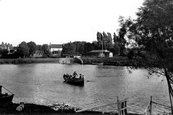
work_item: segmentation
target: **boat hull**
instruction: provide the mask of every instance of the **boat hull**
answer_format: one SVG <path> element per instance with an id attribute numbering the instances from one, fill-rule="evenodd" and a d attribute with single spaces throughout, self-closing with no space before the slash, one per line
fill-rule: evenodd
<path id="1" fill-rule="evenodd" d="M 72 78 L 68 75 L 64 75 L 63 78 L 64 78 L 64 82 L 70 84 L 78 86 L 84 86 L 84 78 Z"/>

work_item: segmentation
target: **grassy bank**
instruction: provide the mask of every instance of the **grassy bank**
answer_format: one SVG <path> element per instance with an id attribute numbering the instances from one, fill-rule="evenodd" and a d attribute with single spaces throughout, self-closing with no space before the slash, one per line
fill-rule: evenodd
<path id="1" fill-rule="evenodd" d="M 94 58 L 86 57 L 82 57 L 83 63 L 84 64 L 96 64 L 103 63 L 101 64 L 106 65 L 121 66 L 130 66 L 134 64 L 126 57 L 115 56 L 117 57 L 109 58 Z"/>
<path id="2" fill-rule="evenodd" d="M 37 63 L 55 63 L 59 62 L 59 58 L 20 58 L 16 59 L 0 59 L 0 64 L 22 64 Z"/>
<path id="3" fill-rule="evenodd" d="M 126 57 L 122 57 L 118 56 L 117 57 L 109 58 L 102 58 L 86 57 L 82 57 L 83 63 L 84 64 L 98 64 L 102 63 L 104 65 L 122 66 L 130 66 L 134 64 Z M 59 63 L 66 62 L 67 60 L 67 58 L 19 58 L 17 59 L 0 59 L 0 64 L 23 64 L 38 63 Z M 74 61 L 70 61 L 72 62 L 68 62 L 71 63 L 76 62 Z M 77 63 L 80 63 L 79 59 Z M 62 61 L 63 60 L 65 61 Z"/>

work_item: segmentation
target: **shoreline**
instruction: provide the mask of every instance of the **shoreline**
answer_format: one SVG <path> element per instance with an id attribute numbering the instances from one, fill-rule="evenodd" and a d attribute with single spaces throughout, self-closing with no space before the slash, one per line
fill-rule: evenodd
<path id="1" fill-rule="evenodd" d="M 74 64 L 76 63 L 81 64 L 80 62 L 72 58 L 19 58 L 15 59 L 0 59 L 0 64 L 24 64 L 41 63 L 53 63 L 70 64 Z M 83 65 L 88 65 L 86 64 L 93 65 L 100 65 L 121 66 L 131 66 L 133 65 L 132 61 L 131 61 L 125 57 L 121 57 L 107 58 L 99 58 L 85 57 L 80 58 L 83 60 Z"/>
<path id="2" fill-rule="evenodd" d="M 21 104 L 17 103 L 13 103 L 7 106 L 3 107 L 0 108 L 0 113 L 3 115 L 20 115 L 18 114 L 23 115 L 38 115 L 43 114 L 48 115 L 46 114 L 53 115 L 58 115 L 56 114 L 61 115 L 113 115 L 111 114 L 116 115 L 118 115 L 118 113 L 107 112 L 103 113 L 100 111 L 86 111 L 78 113 L 75 112 L 76 108 L 77 110 L 78 108 L 68 106 L 67 108 L 62 108 L 62 107 L 58 110 L 53 109 L 53 106 L 41 105 L 39 105 L 31 103 L 26 103 L 25 102 L 24 107 L 21 111 L 17 111 L 16 108 Z M 127 115 L 141 115 L 139 114 L 131 113 L 127 113 Z"/>

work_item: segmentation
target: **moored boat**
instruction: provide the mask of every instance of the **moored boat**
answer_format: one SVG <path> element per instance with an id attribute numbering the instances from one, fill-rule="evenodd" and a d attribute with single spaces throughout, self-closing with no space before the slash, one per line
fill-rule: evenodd
<path id="1" fill-rule="evenodd" d="M 69 74 L 65 74 L 63 75 L 64 81 L 64 82 L 70 84 L 80 86 L 84 86 L 84 76 L 80 74 L 79 78 L 78 76 L 71 75 Z"/>
<path id="2" fill-rule="evenodd" d="M 14 94 L 11 93 L 9 90 L 6 89 L 6 88 L 0 85 L 0 105 L 2 107 L 2 106 L 7 106 L 12 103 L 13 97 L 14 97 Z M 2 92 L 2 89 L 3 89 L 9 92 L 9 93 L 4 93 L 4 92 Z M 9 94 L 10 93 L 10 94 Z"/>

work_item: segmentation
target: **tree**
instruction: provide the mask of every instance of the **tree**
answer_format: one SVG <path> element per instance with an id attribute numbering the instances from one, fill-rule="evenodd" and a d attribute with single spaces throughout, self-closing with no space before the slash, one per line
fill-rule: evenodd
<path id="1" fill-rule="evenodd" d="M 85 43 L 84 49 L 86 51 L 84 51 L 86 55 L 90 50 L 91 52 L 94 48 L 93 44 L 88 42 L 89 43 Z"/>
<path id="2" fill-rule="evenodd" d="M 75 44 L 71 43 L 66 43 L 68 44 L 63 45 L 63 48 L 62 53 L 65 55 L 72 55 L 76 54 L 76 48 Z"/>
<path id="3" fill-rule="evenodd" d="M 109 49 L 113 48 L 112 37 L 111 33 L 107 32 L 108 33 L 102 32 L 104 33 L 97 32 L 97 38 L 98 44 L 100 49 L 104 49 L 107 50 L 105 49 L 111 50 Z"/>
<path id="4" fill-rule="evenodd" d="M 103 49 L 103 37 L 102 33 L 98 32 L 97 33 L 97 37 L 98 47 L 101 49 Z"/>
<path id="5" fill-rule="evenodd" d="M 31 42 L 33 41 L 29 42 L 28 41 L 27 45 L 29 48 L 29 55 L 32 56 L 33 56 L 36 50 L 36 46 L 35 42 Z"/>
<path id="6" fill-rule="evenodd" d="M 125 36 L 127 32 L 126 28 L 127 26 L 125 22 L 126 22 L 124 18 L 125 17 L 120 17 L 119 20 L 121 28 L 120 28 L 117 36 L 114 32 L 113 38 L 114 42 L 114 47 L 117 48 L 116 50 L 119 56 L 120 55 L 124 55 L 124 50 L 127 48 L 125 48 L 127 41 L 126 43 Z"/>
<path id="7" fill-rule="evenodd" d="M 7 56 L 8 54 L 8 50 L 4 49 L 0 49 L 0 56 L 3 58 Z"/>
<path id="8" fill-rule="evenodd" d="M 167 80 L 171 106 L 172 109 L 172 103 L 173 91 L 172 87 L 173 79 L 173 12 L 173 1 L 171 0 L 146 0 L 143 6 L 144 7 L 141 7 L 137 13 L 137 19 L 135 20 L 130 20 L 128 19 L 124 22 L 120 24 L 122 24 L 122 28 L 125 27 L 128 38 L 135 40 L 135 41 L 138 45 L 138 51 L 135 56 L 134 54 L 133 60 L 135 64 L 134 68 L 135 67 L 144 67 L 150 71 L 151 72 L 157 73 L 161 74 L 165 76 Z M 173 115 L 173 108 L 171 112 Z"/>
<path id="9" fill-rule="evenodd" d="M 36 48 L 36 50 L 41 51 L 42 51 L 42 45 L 37 45 Z"/>
<path id="10" fill-rule="evenodd" d="M 84 54 L 84 50 L 85 42 L 75 41 L 77 42 L 73 42 L 73 43 L 76 47 L 76 51 L 74 51 L 78 54 Z"/>
<path id="11" fill-rule="evenodd" d="M 29 56 L 29 47 L 28 47 L 26 42 L 24 41 L 20 43 L 17 49 L 17 51 L 19 55 L 20 56 L 24 58 L 25 57 Z"/>
<path id="12" fill-rule="evenodd" d="M 42 45 L 43 57 L 49 57 L 50 56 L 50 52 L 49 45 L 48 44 L 44 44 Z"/>

